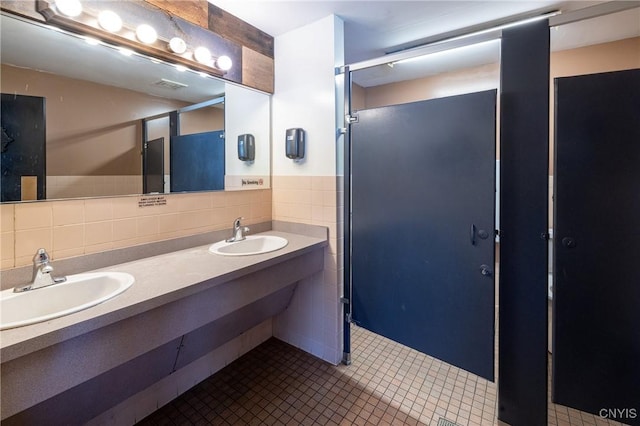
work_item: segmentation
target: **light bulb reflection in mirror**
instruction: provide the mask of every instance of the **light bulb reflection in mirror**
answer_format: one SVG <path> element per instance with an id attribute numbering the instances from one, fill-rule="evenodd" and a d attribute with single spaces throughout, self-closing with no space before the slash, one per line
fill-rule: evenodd
<path id="1" fill-rule="evenodd" d="M 100 44 L 100 41 L 94 38 L 90 37 L 84 37 L 85 42 L 90 45 L 95 46 Z"/>

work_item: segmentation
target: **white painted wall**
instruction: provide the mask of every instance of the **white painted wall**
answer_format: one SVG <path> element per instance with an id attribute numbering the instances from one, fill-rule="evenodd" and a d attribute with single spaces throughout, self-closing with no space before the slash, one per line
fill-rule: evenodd
<path id="1" fill-rule="evenodd" d="M 275 93 L 272 98 L 272 172 L 274 176 L 313 176 L 313 182 L 323 181 L 318 177 L 334 176 L 341 171 L 337 147 L 343 146 L 337 136 L 337 128 L 343 126 L 343 76 L 335 77 L 335 67 L 344 64 L 344 24 L 340 18 L 332 15 L 325 18 L 275 38 Z M 342 293 L 339 277 L 342 272 L 337 268 L 339 254 L 327 247 L 325 254 L 325 270 L 300 282 L 287 310 L 274 318 L 273 325 L 274 336 L 336 365 L 342 357 L 342 306 L 339 299 Z M 286 128 L 300 127 L 306 130 L 307 142 L 305 158 L 303 162 L 295 162 L 285 157 L 285 140 Z M 318 224 L 330 227 L 329 236 L 335 247 L 342 237 L 337 234 L 339 220 L 336 207 L 333 207 L 333 217 L 323 217 Z M 299 207 L 307 204 L 311 212 L 311 197 L 307 200 L 301 196 L 299 200 Z M 274 187 L 274 201 L 278 196 L 279 187 Z M 289 207 L 296 208 L 296 201 L 292 201 Z M 306 191 L 296 191 L 295 197 Z M 311 186 L 308 192 L 311 196 Z"/>
<path id="2" fill-rule="evenodd" d="M 276 176 L 282 175 L 329 176 L 336 176 L 336 129 L 343 126 L 336 123 L 336 87 L 335 66 L 343 65 L 343 21 L 334 14 L 308 25 L 294 30 L 275 38 L 275 92 L 272 98 L 272 174 Z M 296 162 L 285 157 L 285 138 L 286 128 L 302 127 L 306 132 L 306 151 L 303 161 Z"/>

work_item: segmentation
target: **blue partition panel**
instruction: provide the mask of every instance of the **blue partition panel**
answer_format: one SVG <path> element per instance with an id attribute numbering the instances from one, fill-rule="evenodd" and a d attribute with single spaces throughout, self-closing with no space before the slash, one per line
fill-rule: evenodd
<path id="1" fill-rule="evenodd" d="M 370 330 L 486 378 L 494 380 L 494 237 L 496 90 L 361 111 L 358 122 L 352 125 L 352 245 L 353 317 L 356 323 Z"/>
<path id="2" fill-rule="evenodd" d="M 224 190 L 225 160 L 225 140 L 223 131 L 214 131 L 209 132 L 171 137 L 170 154 L 170 182 L 171 192 L 217 190 Z"/>

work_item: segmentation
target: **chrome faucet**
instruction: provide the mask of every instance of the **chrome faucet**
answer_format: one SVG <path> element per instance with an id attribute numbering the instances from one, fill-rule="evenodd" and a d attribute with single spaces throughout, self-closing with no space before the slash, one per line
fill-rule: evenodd
<path id="1" fill-rule="evenodd" d="M 241 225 L 241 221 L 245 218 L 239 217 L 234 220 L 233 225 L 233 233 L 231 238 L 224 241 L 229 242 L 235 242 L 244 240 L 246 238 L 244 234 L 245 232 L 249 232 L 251 230 L 247 227 Z"/>
<path id="2" fill-rule="evenodd" d="M 48 254 L 44 248 L 39 248 L 33 259 L 33 274 L 31 283 L 14 288 L 14 292 L 23 292 L 40 288 L 64 282 L 66 281 L 67 277 L 52 277 L 53 268 L 50 264 L 50 259 Z"/>

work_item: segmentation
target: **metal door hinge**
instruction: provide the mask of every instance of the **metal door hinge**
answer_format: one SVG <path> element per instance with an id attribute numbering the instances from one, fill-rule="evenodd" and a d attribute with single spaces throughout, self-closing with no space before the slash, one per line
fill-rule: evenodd
<path id="1" fill-rule="evenodd" d="M 346 315 L 345 313 L 345 322 L 351 324 L 353 322 L 352 315 L 351 313 L 347 313 Z"/>
<path id="2" fill-rule="evenodd" d="M 345 117 L 345 123 L 348 124 L 358 123 L 359 121 L 359 119 L 357 115 L 352 115 L 346 114 Z"/>
<path id="3" fill-rule="evenodd" d="M 341 297 L 340 300 L 341 303 L 345 304 L 349 304 L 350 302 L 350 300 L 349 299 L 345 297 Z"/>

